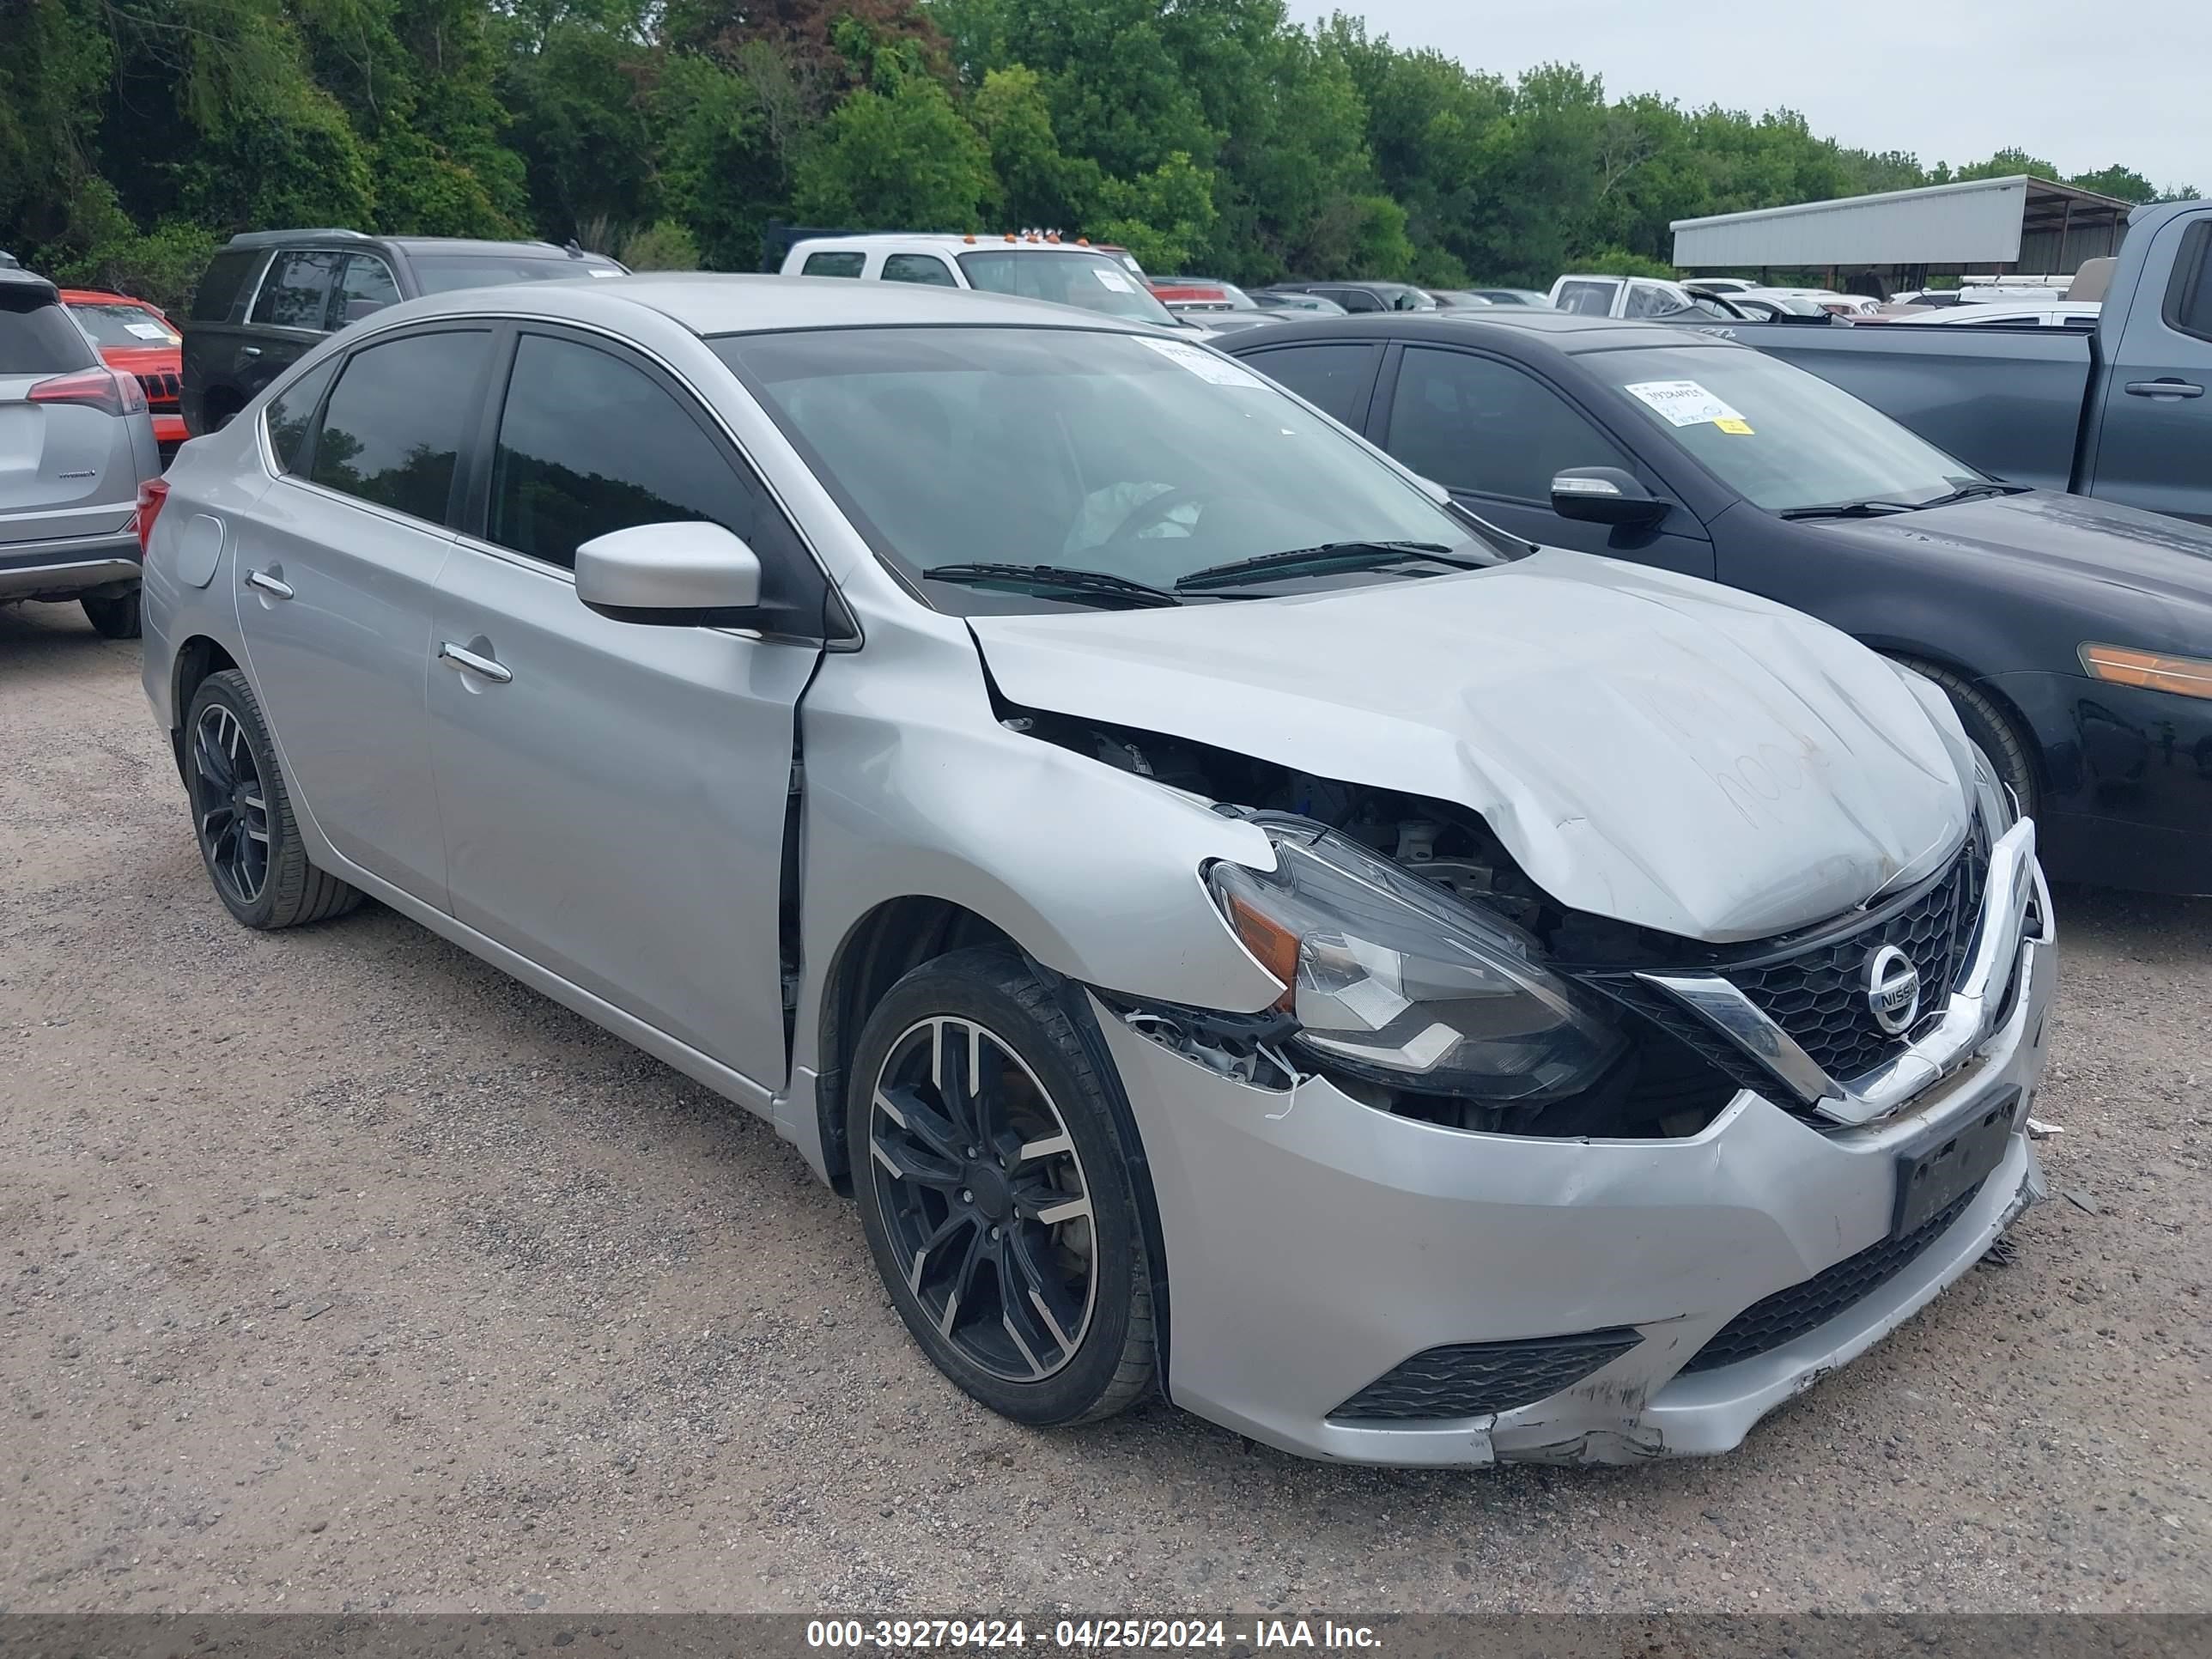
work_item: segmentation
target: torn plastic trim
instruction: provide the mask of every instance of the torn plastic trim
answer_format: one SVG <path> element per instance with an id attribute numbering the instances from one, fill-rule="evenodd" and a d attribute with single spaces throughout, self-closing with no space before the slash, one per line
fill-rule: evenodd
<path id="1" fill-rule="evenodd" d="M 1201 1009 L 1183 1005 L 1137 1000 L 1092 986 L 1091 994 L 1132 1030 L 1211 1072 L 1251 1087 L 1274 1092 L 1289 1092 L 1311 1071 L 1302 1072 L 1290 1059 L 1285 1046 L 1299 1028 L 1292 1014 L 1274 1010 L 1249 1014 Z"/>

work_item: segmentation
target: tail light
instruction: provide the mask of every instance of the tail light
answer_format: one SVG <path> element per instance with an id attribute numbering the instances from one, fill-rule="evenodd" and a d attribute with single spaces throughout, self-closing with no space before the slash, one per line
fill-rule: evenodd
<path id="1" fill-rule="evenodd" d="M 150 539 L 156 520 L 167 498 L 170 488 L 165 479 L 157 477 L 143 481 L 139 486 L 137 505 L 136 533 L 142 550 L 142 559 L 149 550 Z"/>
<path id="2" fill-rule="evenodd" d="M 78 404 L 95 407 L 108 414 L 119 416 L 145 411 L 149 407 L 144 391 L 136 377 L 102 367 L 47 379 L 35 383 L 27 392 L 27 400 L 34 404 Z"/>

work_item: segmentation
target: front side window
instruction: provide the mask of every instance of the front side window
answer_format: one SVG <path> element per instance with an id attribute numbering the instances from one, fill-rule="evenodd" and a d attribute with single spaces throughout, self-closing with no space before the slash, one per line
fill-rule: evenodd
<path id="1" fill-rule="evenodd" d="M 1532 502 L 1549 503 L 1552 479 L 1563 469 L 1594 465 L 1630 466 L 1616 445 L 1559 393 L 1517 367 L 1450 349 L 1410 346 L 1405 349 L 1392 402 L 1388 449 L 1415 471 L 1454 489 Z"/>
<path id="2" fill-rule="evenodd" d="M 313 447 L 310 477 L 319 484 L 434 524 L 449 523 L 453 480 L 487 362 L 490 336 L 486 331 L 465 331 L 415 335 L 369 346 L 348 357 L 331 393 Z"/>
<path id="3" fill-rule="evenodd" d="M 315 412 L 337 370 L 337 362 L 334 357 L 301 376 L 268 404 L 265 416 L 270 442 L 280 471 L 289 474 L 297 473 L 304 464 L 307 438 L 313 428 Z"/>
<path id="4" fill-rule="evenodd" d="M 757 477 L 731 457 L 675 392 L 628 360 L 572 340 L 526 333 L 518 343 L 493 462 L 487 539 L 563 569 L 574 568 L 576 547 L 597 537 L 641 525 L 684 521 L 716 522 L 748 544 L 762 563 L 763 609 L 790 611 L 801 629 L 816 626 L 820 614 L 801 615 L 803 600 L 815 587 L 811 565 L 794 532 Z"/>
<path id="5" fill-rule="evenodd" d="M 886 258 L 882 274 L 882 280 L 953 288 L 959 286 L 944 261 L 932 254 L 894 253 Z"/>
<path id="6" fill-rule="evenodd" d="M 324 332 L 331 292 L 344 256 L 335 252 L 299 251 L 277 254 L 264 280 L 251 315 L 252 323 Z"/>
<path id="7" fill-rule="evenodd" d="M 1381 347 L 1369 344 L 1327 343 L 1274 348 L 1250 354 L 1243 360 L 1349 427 L 1358 428 L 1364 420 L 1366 396 Z"/>
<path id="8" fill-rule="evenodd" d="M 1375 313 L 1383 309 L 1382 303 L 1376 295 L 1364 289 L 1339 289 L 1317 291 L 1324 297 L 1340 306 L 1348 313 Z"/>
<path id="9" fill-rule="evenodd" d="M 1662 315 L 1680 308 L 1680 303 L 1666 289 L 1653 283 L 1638 283 L 1632 286 L 1626 312 L 1627 316 L 1640 318 Z"/>
<path id="10" fill-rule="evenodd" d="M 1051 247 L 1011 247 L 963 252 L 957 256 L 970 287 L 979 289 L 1070 306 L 1124 319 L 1173 327 L 1175 319 L 1141 279 L 1115 258 L 1086 250 Z"/>
<path id="11" fill-rule="evenodd" d="M 857 252 L 815 252 L 807 256 L 802 267 L 801 275 L 830 277 L 856 278 L 862 275 L 866 261 L 866 254 Z"/>
<path id="12" fill-rule="evenodd" d="M 349 257 L 339 283 L 332 319 L 333 326 L 343 328 L 399 301 L 400 295 L 391 271 L 380 257 L 356 253 Z"/>
<path id="13" fill-rule="evenodd" d="M 1748 349 L 1720 346 L 1684 349 L 1661 348 L 1584 353 L 1580 362 L 1607 382 L 1618 400 L 1757 507 L 1778 511 L 1875 500 L 1917 505 L 1982 479 L 1982 475 L 1929 444 L 1893 419 L 1809 372 Z"/>
<path id="14" fill-rule="evenodd" d="M 191 320 L 204 322 L 227 322 L 242 289 L 247 285 L 260 256 L 252 249 L 226 249 L 216 253 L 195 288 L 190 313 Z"/>
<path id="15" fill-rule="evenodd" d="M 878 553 L 910 578 L 939 566 L 1000 562 L 1101 572 L 1163 587 L 1203 568 L 1254 556 L 1347 542 L 1421 543 L 1481 561 L 1498 557 L 1411 481 L 1334 425 L 1308 412 L 1259 375 L 1194 343 L 1150 336 L 1067 328 L 852 328 L 723 337 L 709 344 L 744 378 Z M 931 588 L 931 602 L 963 605 L 975 590 Z"/>

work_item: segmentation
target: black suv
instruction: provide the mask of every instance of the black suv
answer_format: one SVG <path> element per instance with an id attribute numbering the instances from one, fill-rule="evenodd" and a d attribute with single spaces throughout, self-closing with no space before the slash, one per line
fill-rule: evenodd
<path id="1" fill-rule="evenodd" d="M 519 282 L 623 273 L 624 267 L 602 256 L 538 241 L 502 242 L 431 237 L 374 237 L 349 229 L 258 231 L 235 235 L 216 255 L 198 284 L 184 330 L 182 410 L 188 431 L 195 435 L 220 428 L 268 384 L 325 335 L 391 304 L 429 294 Z"/>

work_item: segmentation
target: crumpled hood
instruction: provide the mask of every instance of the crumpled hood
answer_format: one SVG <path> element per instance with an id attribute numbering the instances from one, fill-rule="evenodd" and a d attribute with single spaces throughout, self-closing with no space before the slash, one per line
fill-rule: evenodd
<path id="1" fill-rule="evenodd" d="M 1832 917 L 1931 870 L 1960 842 L 1969 820 L 1964 739 L 1946 703 L 1842 634 L 1771 602 L 1711 584 L 1577 554 L 1549 550 L 1486 571 L 1258 601 L 1117 611 L 969 617 L 989 672 L 1006 697 L 1027 707 L 1180 737 L 1325 777 L 1452 801 L 1481 814 L 1532 880 L 1566 905 L 1682 936 L 1720 943 L 1770 936 Z"/>

